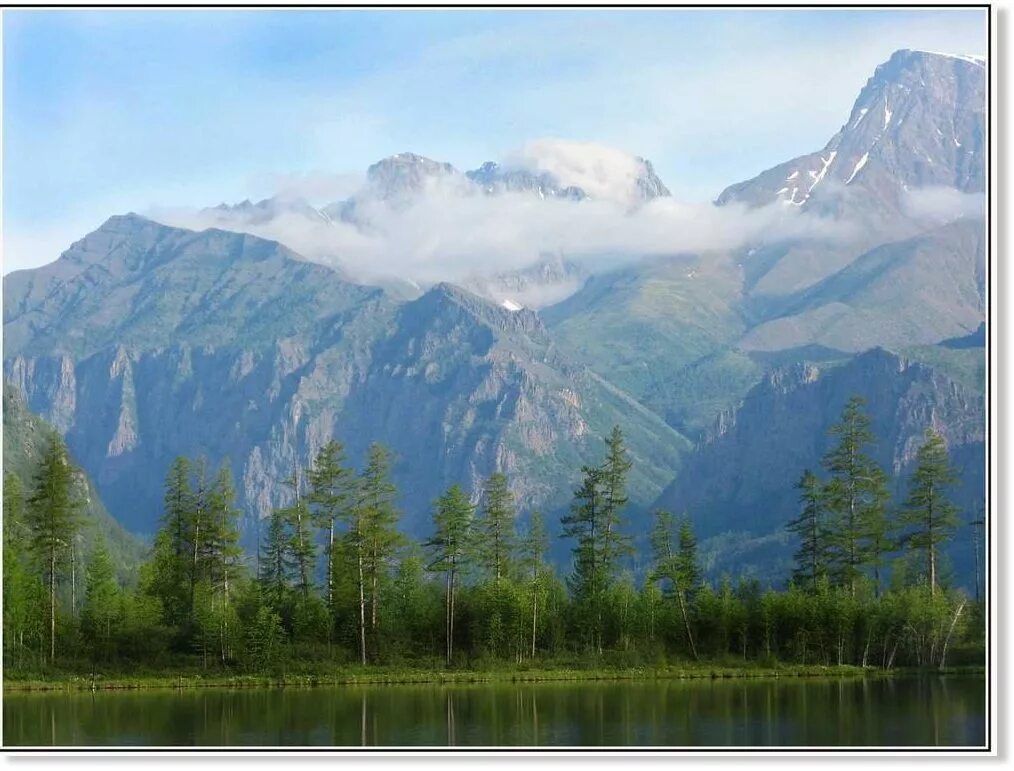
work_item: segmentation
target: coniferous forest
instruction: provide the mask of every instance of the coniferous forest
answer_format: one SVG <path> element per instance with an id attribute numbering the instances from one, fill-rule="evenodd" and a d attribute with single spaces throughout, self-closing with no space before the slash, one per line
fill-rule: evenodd
<path id="1" fill-rule="evenodd" d="M 960 519 L 948 493 L 957 483 L 943 439 L 931 430 L 924 437 L 904 500 L 891 500 L 888 475 L 867 454 L 875 440 L 860 398 L 852 398 L 833 429 L 833 446 L 818 469 L 799 469 L 797 510 L 785 512 L 786 527 L 796 538 L 795 568 L 778 587 L 731 575 L 705 581 L 689 514 L 655 510 L 650 530 L 634 538 L 626 490 L 631 464 L 619 426 L 604 441 L 601 464 L 582 468 L 571 506 L 555 529 L 572 550 L 568 565 L 552 564 L 549 524 L 539 511 L 519 511 L 506 476 L 495 472 L 473 491 L 455 483 L 432 504 L 430 534 L 419 542 L 402 533 L 389 451 L 374 443 L 361 468 L 353 468 L 337 440 L 323 445 L 309 468 L 295 469 L 287 481 L 290 502 L 261 523 L 257 554 L 241 549 L 238 511 L 229 464 L 212 469 L 204 459 L 178 458 L 167 471 L 161 527 L 133 585 L 122 586 L 100 538 L 91 554 L 81 555 L 71 547 L 84 522 L 67 449 L 54 439 L 26 490 L 12 474 L 4 480 L 3 653 L 8 681 L 74 676 L 193 675 L 205 676 L 315 674 L 374 667 L 437 670 L 674 667 L 858 666 L 883 670 L 982 664 L 985 613 L 981 601 L 949 584 L 942 554 Z M 635 543 L 648 547 L 635 561 Z"/>

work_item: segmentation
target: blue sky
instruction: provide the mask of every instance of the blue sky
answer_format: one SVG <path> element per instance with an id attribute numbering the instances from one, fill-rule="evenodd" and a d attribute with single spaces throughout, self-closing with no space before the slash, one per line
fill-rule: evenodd
<path id="1" fill-rule="evenodd" d="M 410 150 L 467 168 L 508 155 L 529 140 L 550 137 L 599 142 L 648 158 L 675 195 L 687 200 L 709 200 L 724 188 L 788 158 L 817 149 L 840 127 L 865 79 L 897 48 L 915 48 L 982 55 L 986 53 L 986 11 L 730 11 L 726 10 L 634 11 L 24 11 L 3 12 L 4 271 L 43 264 L 113 213 L 163 206 L 206 205 L 269 195 L 287 181 L 313 182 L 319 198 L 340 192 L 342 180 L 388 154 Z"/>

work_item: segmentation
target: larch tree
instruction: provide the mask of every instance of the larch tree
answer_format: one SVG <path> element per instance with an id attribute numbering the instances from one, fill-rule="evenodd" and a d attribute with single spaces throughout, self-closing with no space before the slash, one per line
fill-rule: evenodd
<path id="1" fill-rule="evenodd" d="M 233 593 L 243 552 L 239 544 L 238 522 L 241 512 L 235 507 L 235 491 L 230 468 L 227 462 L 222 464 L 211 487 L 208 498 L 208 523 L 206 545 L 207 574 L 215 604 L 220 656 L 223 662 L 232 655 L 229 644 L 235 630 L 231 628 L 230 621 L 233 615 Z"/>
<path id="2" fill-rule="evenodd" d="M 392 558 L 404 539 L 396 528 L 400 515 L 396 505 L 397 489 L 390 479 L 391 456 L 388 450 L 378 443 L 372 443 L 368 449 L 366 465 L 360 477 L 358 485 L 366 551 L 365 569 L 370 591 L 370 625 L 375 635 L 378 631 L 378 619 L 380 608 L 380 598 L 383 579 L 387 576 Z"/>
<path id="3" fill-rule="evenodd" d="M 482 535 L 480 555 L 485 571 L 497 583 L 508 574 L 510 565 L 516 546 L 514 498 L 508 486 L 507 476 L 500 472 L 495 472 L 484 483 L 482 495 L 482 515 L 476 526 Z"/>
<path id="4" fill-rule="evenodd" d="M 304 598 L 309 596 L 313 578 L 316 554 L 316 546 L 311 529 L 311 517 L 306 498 L 302 494 L 302 481 L 298 470 L 294 470 L 292 475 L 286 480 L 286 484 L 292 491 L 293 503 L 283 510 L 289 532 L 289 541 L 288 548 L 296 573 L 297 587 Z"/>
<path id="5" fill-rule="evenodd" d="M 530 578 L 532 605 L 531 650 L 531 657 L 535 658 L 539 607 L 540 579 L 543 572 L 546 568 L 546 557 L 549 547 L 547 534 L 543 517 L 539 511 L 533 511 L 530 516 L 528 528 L 520 544 L 520 553 L 524 570 Z"/>
<path id="6" fill-rule="evenodd" d="M 474 506 L 462 488 L 455 484 L 435 502 L 433 516 L 434 534 L 425 544 L 433 559 L 427 568 L 432 571 L 445 573 L 446 578 L 445 617 L 446 660 L 449 665 L 453 658 L 455 600 L 458 578 L 461 572 L 469 567 L 473 559 L 473 532 Z"/>
<path id="7" fill-rule="evenodd" d="M 697 546 L 697 539 L 689 515 L 685 513 L 680 517 L 678 540 L 678 551 L 676 559 L 676 574 L 678 582 L 688 602 L 692 603 L 702 583 L 702 573 L 698 557 Z"/>
<path id="8" fill-rule="evenodd" d="M 582 468 L 583 479 L 580 487 L 575 491 L 570 513 L 561 518 L 562 537 L 575 539 L 574 565 L 569 584 L 584 612 L 585 624 L 589 629 L 593 645 L 600 653 L 603 646 L 603 614 L 607 590 L 616 573 L 621 558 L 632 552 L 630 537 L 621 531 L 622 516 L 627 500 L 625 489 L 627 475 L 631 467 L 619 427 L 614 427 L 610 435 L 605 441 L 607 449 L 605 461 L 600 466 Z"/>
<path id="9" fill-rule="evenodd" d="M 681 569 L 684 555 L 679 552 L 676 542 L 678 537 L 676 520 L 669 511 L 659 510 L 655 512 L 655 521 L 650 537 L 654 566 L 649 576 L 650 580 L 662 584 L 664 594 L 674 599 L 678 608 L 692 656 L 696 661 L 698 657 L 687 607 L 687 590 L 692 579 L 686 575 L 685 569 Z M 683 586 L 685 580 L 689 585 Z"/>
<path id="10" fill-rule="evenodd" d="M 85 637 L 94 647 L 95 651 L 103 657 L 110 656 L 113 637 L 120 609 L 120 592 L 104 541 L 101 537 L 97 542 L 87 567 L 86 576 L 85 602 L 82 612 L 82 631 Z"/>
<path id="11" fill-rule="evenodd" d="M 911 528 L 904 539 L 908 548 L 925 553 L 928 581 L 931 594 L 935 594 L 939 578 L 939 553 L 942 544 L 953 535 L 958 523 L 957 508 L 947 497 L 948 491 L 957 483 L 957 476 L 951 467 L 946 446 L 942 437 L 931 428 L 927 430 L 924 444 L 920 447 L 916 457 L 916 467 L 910 483 L 908 499 L 900 517 L 901 523 Z"/>
<path id="12" fill-rule="evenodd" d="M 73 540 L 81 526 L 80 511 L 84 504 L 75 488 L 75 473 L 61 438 L 54 436 L 42 459 L 34 481 L 34 490 L 27 502 L 27 523 L 29 530 L 29 547 L 38 562 L 47 589 L 49 620 L 49 656 L 51 663 L 56 659 L 56 643 L 57 589 L 61 574 L 69 557 Z"/>
<path id="13" fill-rule="evenodd" d="M 188 554 L 188 568 L 190 592 L 188 611 L 192 612 L 198 584 L 204 578 L 203 571 L 204 565 L 202 558 L 207 530 L 209 484 L 206 459 L 202 456 L 197 459 L 193 472 L 194 483 L 191 492 L 191 504 L 187 512 Z"/>
<path id="14" fill-rule="evenodd" d="M 603 555 L 610 577 L 620 558 L 633 554 L 631 538 L 620 531 L 623 512 L 629 500 L 626 491 L 626 480 L 632 465 L 625 447 L 623 435 L 619 426 L 614 426 L 606 441 L 607 455 L 601 471 L 603 525 L 602 529 L 604 546 Z"/>
<path id="15" fill-rule="evenodd" d="M 343 445 L 332 439 L 321 448 L 314 459 L 312 467 L 308 475 L 310 488 L 309 498 L 315 524 L 324 532 L 326 565 L 327 603 L 330 614 L 334 615 L 334 591 L 336 526 L 339 521 L 348 517 L 355 500 L 355 488 L 356 478 L 353 470 L 347 467 Z"/>
<path id="16" fill-rule="evenodd" d="M 855 596 L 857 584 L 865 565 L 871 562 L 870 534 L 872 525 L 883 517 L 883 507 L 888 497 L 885 490 L 885 476 L 867 452 L 867 448 L 876 440 L 870 428 L 870 420 L 864 411 L 865 400 L 855 395 L 847 402 L 839 422 L 832 427 L 831 434 L 839 439 L 837 443 L 823 458 L 823 464 L 831 477 L 826 486 L 826 506 L 832 520 L 833 533 L 831 541 L 833 557 L 839 583 L 848 588 L 850 595 Z"/>

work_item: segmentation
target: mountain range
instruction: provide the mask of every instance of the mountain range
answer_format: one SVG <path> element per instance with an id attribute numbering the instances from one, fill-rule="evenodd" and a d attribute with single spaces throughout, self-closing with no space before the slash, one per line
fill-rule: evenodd
<path id="1" fill-rule="evenodd" d="M 632 156 L 621 164 L 617 189 L 590 177 L 583 187 L 561 169 L 489 162 L 462 174 L 449 164 L 405 152 L 371 165 L 360 192 L 320 207 L 291 196 L 205 209 L 200 216 L 215 226 L 193 231 L 134 214 L 115 215 L 44 268 L 13 272 L 4 278 L 4 376 L 33 410 L 61 432 L 113 515 L 133 532 L 151 534 L 159 520 L 162 477 L 174 455 L 205 453 L 213 463 L 228 457 L 238 482 L 248 547 L 256 541 L 259 521 L 285 498 L 280 481 L 332 436 L 344 441 L 357 462 L 374 439 L 393 448 L 406 530 L 426 533 L 431 501 L 453 481 L 473 489 L 493 470 L 507 471 L 522 509 L 558 514 L 567 507 L 581 465 L 598 462 L 604 434 L 616 423 L 625 430 L 632 458 L 630 526 L 640 538 L 651 506 L 689 511 L 713 556 L 712 571 L 743 567 L 774 581 L 792 550 L 782 526 L 796 512 L 793 485 L 804 467 L 816 468 L 846 396 L 859 392 L 868 399 L 884 467 L 904 478 L 925 427 L 941 429 L 964 475 L 961 503 L 968 510 L 984 498 L 985 390 L 981 330 L 986 304 L 984 65 L 976 58 L 900 50 L 871 76 L 844 125 L 825 145 L 724 190 L 713 207 L 724 216 L 762 212 L 773 221 L 816 223 L 810 228 L 760 230 L 734 246 L 671 250 L 599 261 L 547 247 L 525 264 L 426 282 L 406 276 L 365 283 L 352 251 L 326 259 L 263 236 L 263 228 L 282 219 L 315 228 L 346 227 L 365 234 L 439 188 L 443 207 L 487 198 L 493 207 L 518 196 L 560 212 L 582 211 L 607 199 L 630 217 L 664 216 L 672 196 L 649 162 Z"/>

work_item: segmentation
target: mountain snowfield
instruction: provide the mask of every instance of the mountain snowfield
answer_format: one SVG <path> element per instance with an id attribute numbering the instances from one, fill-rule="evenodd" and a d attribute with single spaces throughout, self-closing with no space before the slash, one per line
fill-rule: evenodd
<path id="1" fill-rule="evenodd" d="M 707 537 L 736 545 L 736 558 L 760 575 L 773 575 L 789 550 L 778 523 L 793 516 L 791 493 L 795 465 L 817 465 L 825 432 L 852 387 L 877 404 L 877 425 L 894 449 L 882 455 L 895 471 L 905 470 L 916 436 L 934 424 L 960 449 L 968 502 L 982 495 L 982 478 L 974 476 L 984 442 L 982 348 L 949 344 L 974 333 L 985 320 L 985 68 L 976 57 L 903 50 L 875 70 L 840 129 L 825 145 L 729 187 L 711 204 L 677 202 L 646 159 L 590 143 L 539 139 L 505 159 L 462 172 L 449 164 L 404 151 L 371 165 L 359 190 L 343 200 L 313 203 L 291 194 L 186 212 L 116 215 L 43 268 L 12 273 L 4 278 L 4 374 L 24 394 L 28 407 L 61 431 L 113 515 L 135 532 L 151 533 L 159 516 L 162 478 L 174 454 L 206 453 L 213 462 L 230 457 L 245 511 L 248 547 L 269 508 L 285 501 L 280 481 L 334 435 L 359 459 L 373 438 L 393 447 L 407 530 L 425 533 L 431 500 L 452 481 L 473 485 L 497 468 L 509 472 L 522 508 L 557 513 L 566 508 L 580 464 L 596 462 L 604 433 L 615 423 L 625 428 L 634 460 L 632 528 L 641 538 L 644 515 L 656 502 L 674 510 L 688 509 Z M 766 436 L 794 444 L 784 468 L 772 466 Z"/>

